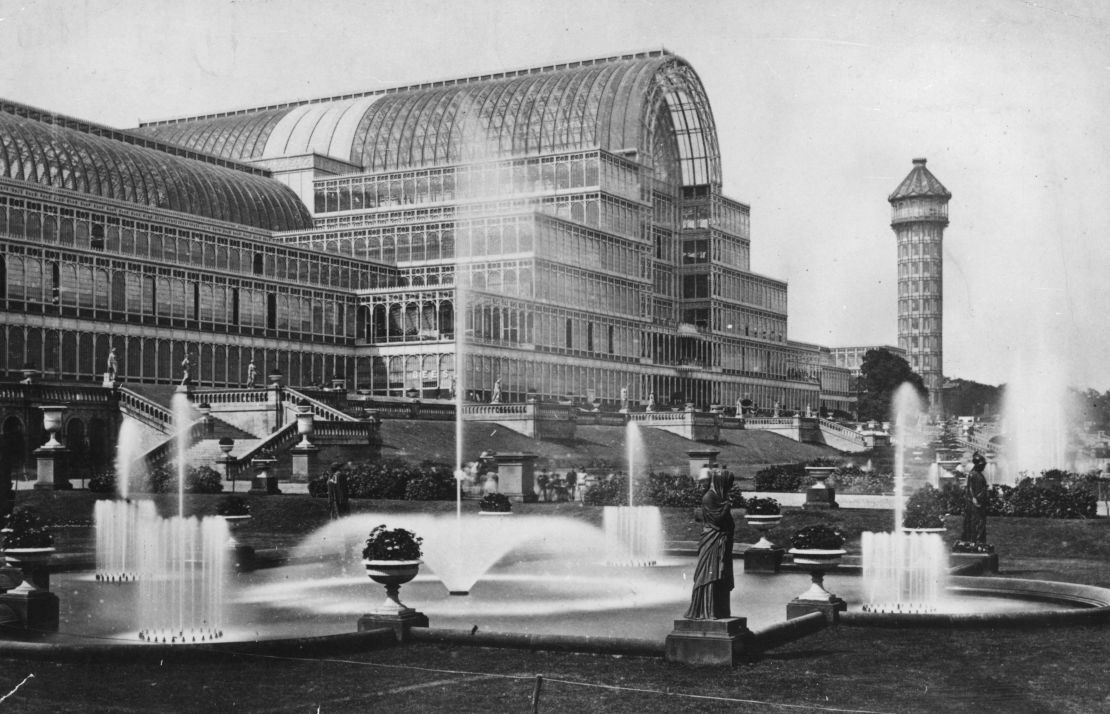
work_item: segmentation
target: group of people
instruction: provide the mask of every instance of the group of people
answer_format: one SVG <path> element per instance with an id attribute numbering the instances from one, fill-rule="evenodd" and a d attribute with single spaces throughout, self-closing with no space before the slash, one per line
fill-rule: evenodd
<path id="1" fill-rule="evenodd" d="M 550 473 L 545 469 L 540 471 L 536 477 L 536 484 L 539 492 L 537 497 L 542 501 L 573 501 L 577 499 L 578 491 L 578 473 L 571 467 L 561 476 L 556 473 Z"/>

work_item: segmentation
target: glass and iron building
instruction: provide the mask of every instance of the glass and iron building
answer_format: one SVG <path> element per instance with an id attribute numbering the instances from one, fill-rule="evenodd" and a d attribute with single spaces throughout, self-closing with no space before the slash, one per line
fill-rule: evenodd
<path id="1" fill-rule="evenodd" d="M 710 102 L 693 67 L 668 51 L 655 51 L 157 122 L 122 131 L 10 102 L 0 102 L 0 371 L 13 375 L 30 364 L 56 380 L 98 381 L 111 348 L 116 348 L 121 378 L 130 383 L 173 383 L 188 355 L 200 386 L 238 386 L 253 359 L 260 374 L 281 370 L 291 385 L 324 384 L 336 376 L 370 395 L 449 398 L 459 385 L 475 400 L 488 400 L 498 380 L 503 401 L 574 398 L 615 405 L 625 391 L 632 400 L 666 406 L 753 403 L 757 408 L 816 409 L 821 405 L 818 348 L 787 341 L 787 284 L 751 270 L 749 206 L 722 194 L 721 161 Z"/>

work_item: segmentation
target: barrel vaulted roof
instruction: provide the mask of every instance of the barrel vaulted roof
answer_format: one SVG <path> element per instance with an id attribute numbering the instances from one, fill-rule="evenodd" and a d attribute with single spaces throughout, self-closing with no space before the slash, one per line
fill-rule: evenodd
<path id="1" fill-rule="evenodd" d="M 17 104 L 0 100 L 0 177 L 25 181 L 270 230 L 293 230 L 311 227 L 311 214 L 292 190 L 269 177 L 268 172 L 213 156 L 207 156 L 143 137 Z"/>
<path id="2" fill-rule="evenodd" d="M 372 172 L 462 163 L 468 161 L 598 148 L 616 152 L 633 152 L 647 162 L 658 145 L 652 133 L 662 126 L 673 137 L 684 184 L 720 183 L 720 160 L 714 121 L 702 84 L 688 63 L 667 51 L 653 51 L 369 92 L 147 124 L 134 131 L 156 139 L 241 162 L 310 153 L 332 156 Z M 656 120 L 669 112 L 669 121 Z"/>

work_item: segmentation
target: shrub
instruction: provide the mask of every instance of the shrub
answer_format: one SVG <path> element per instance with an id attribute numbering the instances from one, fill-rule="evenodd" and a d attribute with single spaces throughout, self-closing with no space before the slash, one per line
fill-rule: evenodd
<path id="1" fill-rule="evenodd" d="M 168 493 L 176 490 L 176 476 L 169 468 L 162 466 L 150 471 L 141 490 L 151 493 Z"/>
<path id="2" fill-rule="evenodd" d="M 747 499 L 746 506 L 746 511 L 747 515 L 778 515 L 782 512 L 779 502 L 772 498 L 756 498 Z"/>
<path id="3" fill-rule="evenodd" d="M 117 476 L 115 472 L 111 470 L 107 470 L 98 472 L 92 475 L 86 484 L 89 491 L 97 493 L 115 493 L 117 486 Z"/>
<path id="4" fill-rule="evenodd" d="M 53 536 L 48 529 L 48 523 L 33 507 L 16 507 L 7 519 L 6 528 L 11 531 L 3 534 L 3 549 L 24 548 L 44 548 L 53 546 Z"/>
<path id="5" fill-rule="evenodd" d="M 479 510 L 485 512 L 506 513 L 512 511 L 512 504 L 508 497 L 500 493 L 493 492 L 485 495 L 479 503 Z"/>
<path id="6" fill-rule="evenodd" d="M 223 491 L 222 476 L 212 468 L 205 466 L 189 468 L 186 474 L 186 491 L 190 493 L 219 493 Z"/>
<path id="7" fill-rule="evenodd" d="M 308 492 L 311 497 L 318 498 L 327 498 L 327 489 L 328 473 L 323 474 L 318 474 L 310 478 L 308 484 Z"/>
<path id="8" fill-rule="evenodd" d="M 391 459 L 379 462 L 371 463 L 346 464 L 341 468 L 347 472 L 348 493 L 351 498 L 365 498 L 398 500 L 404 498 L 406 484 L 410 477 L 416 473 L 416 469 L 402 461 L 395 459 Z"/>
<path id="9" fill-rule="evenodd" d="M 367 560 L 418 560 L 422 554 L 421 546 L 422 538 L 403 528 L 398 528 L 387 530 L 385 524 L 375 527 L 369 534 L 363 552 L 363 558 Z"/>
<path id="10" fill-rule="evenodd" d="M 701 503 L 702 495 L 701 491 L 694 480 L 687 474 L 657 473 L 652 472 L 646 475 L 636 486 L 634 493 L 634 500 L 639 504 L 662 506 L 675 506 L 682 507 L 695 506 Z"/>
<path id="11" fill-rule="evenodd" d="M 610 478 L 602 478 L 588 488 L 583 495 L 583 502 L 588 505 L 605 506 L 627 505 L 628 495 L 627 476 L 623 474 L 615 474 Z"/>
<path id="12" fill-rule="evenodd" d="M 405 486 L 404 499 L 409 500 L 425 501 L 438 500 L 450 500 L 455 497 L 456 483 L 450 469 L 444 466 L 431 466 L 425 468 L 410 477 Z"/>
<path id="13" fill-rule="evenodd" d="M 803 464 L 786 464 L 784 465 L 775 465 L 759 471 L 755 475 L 755 491 L 796 492 L 800 490 L 805 481 L 805 468 Z"/>
<path id="14" fill-rule="evenodd" d="M 926 483 L 906 500 L 902 526 L 908 528 L 945 528 L 944 518 L 947 512 L 944 507 L 945 501 L 939 490 Z"/>
<path id="15" fill-rule="evenodd" d="M 791 540 L 792 548 L 800 550 L 836 550 L 841 549 L 845 541 L 845 537 L 837 528 L 822 524 L 815 524 L 801 529 L 795 532 Z"/>
<path id="16" fill-rule="evenodd" d="M 240 496 L 232 495 L 227 495 L 217 505 L 216 511 L 219 516 L 245 516 L 250 515 L 250 504 L 246 499 Z"/>

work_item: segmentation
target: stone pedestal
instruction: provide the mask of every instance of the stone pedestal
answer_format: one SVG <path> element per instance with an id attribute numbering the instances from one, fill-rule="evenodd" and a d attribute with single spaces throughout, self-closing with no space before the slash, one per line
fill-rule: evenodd
<path id="1" fill-rule="evenodd" d="M 256 470 L 249 493 L 255 495 L 267 495 L 280 494 L 281 492 L 278 487 L 278 480 L 274 472 L 273 468 L 276 464 L 276 459 L 268 458 L 254 458 L 252 464 Z"/>
<path id="2" fill-rule="evenodd" d="M 306 483 L 309 479 L 316 465 L 319 447 L 313 446 L 298 446 L 290 450 L 292 461 L 291 481 L 301 483 Z"/>
<path id="3" fill-rule="evenodd" d="M 46 489 L 65 488 L 69 483 L 66 466 L 66 456 L 68 452 L 65 448 L 44 446 L 33 451 L 37 464 L 37 477 L 34 485 L 34 489 Z"/>
<path id="4" fill-rule="evenodd" d="M 413 627 L 429 627 L 429 621 L 426 615 L 411 608 L 407 608 L 395 614 L 372 613 L 361 616 L 358 621 L 358 632 L 376 629 L 387 628 L 394 630 L 398 642 L 405 642 L 408 638 L 408 631 Z"/>
<path id="5" fill-rule="evenodd" d="M 782 563 L 785 551 L 783 548 L 774 547 L 772 548 L 750 548 L 743 553 L 744 573 L 778 573 Z"/>
<path id="6" fill-rule="evenodd" d="M 697 480 L 700 470 L 711 463 L 715 462 L 720 452 L 718 449 L 703 448 L 699 449 L 692 449 L 687 451 L 689 462 L 689 473 L 692 479 Z"/>
<path id="7" fill-rule="evenodd" d="M 537 500 L 534 479 L 534 465 L 537 455 L 529 453 L 497 453 L 494 457 L 498 467 L 498 492 L 517 502 L 533 502 Z"/>
<path id="8" fill-rule="evenodd" d="M 666 636 L 665 657 L 667 661 L 695 665 L 734 665 L 753 653 L 753 634 L 746 626 L 746 618 L 727 618 L 714 620 L 675 619 L 674 630 Z"/>
<path id="9" fill-rule="evenodd" d="M 835 501 L 835 489 L 825 482 L 832 474 L 834 467 L 806 467 L 807 474 L 815 478 L 817 482 L 807 490 L 805 502 L 802 507 L 807 510 L 816 510 L 838 508 L 839 504 Z"/>
<path id="10" fill-rule="evenodd" d="M 839 612 L 844 612 L 847 608 L 846 601 L 834 595 L 827 601 L 796 598 L 787 603 L 787 620 L 794 619 L 810 613 L 817 612 L 822 613 L 830 624 L 836 624 L 839 620 Z"/>
<path id="11" fill-rule="evenodd" d="M 39 632 L 56 632 L 59 627 L 59 618 L 60 606 L 58 597 L 50 592 L 37 591 L 24 593 L 18 592 L 11 592 L 0 594 L 0 609 L 9 608 L 20 618 L 23 629 Z"/>

